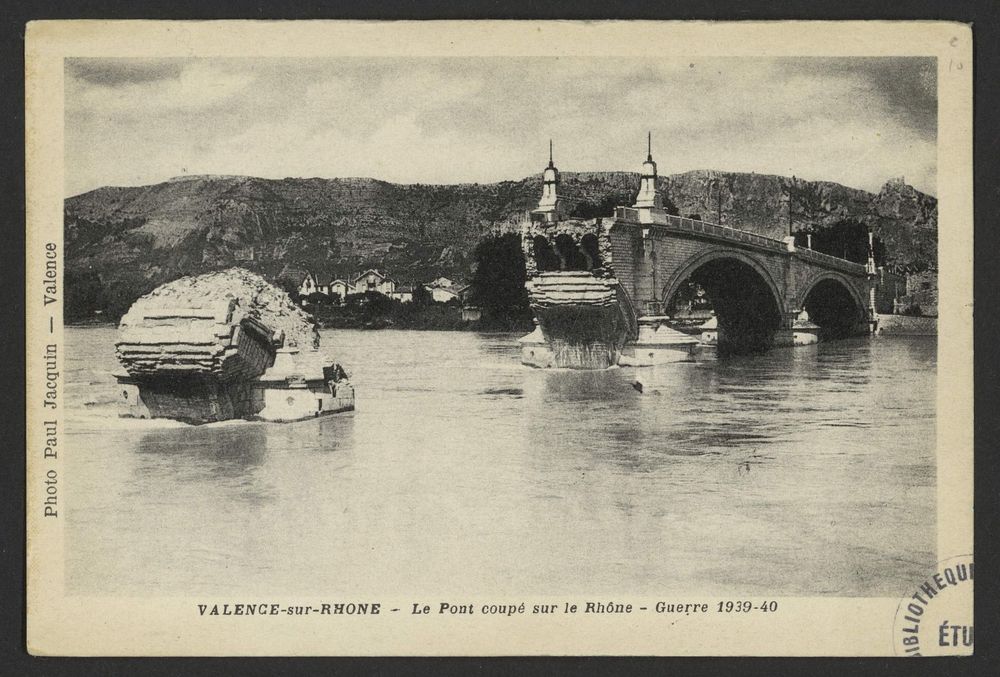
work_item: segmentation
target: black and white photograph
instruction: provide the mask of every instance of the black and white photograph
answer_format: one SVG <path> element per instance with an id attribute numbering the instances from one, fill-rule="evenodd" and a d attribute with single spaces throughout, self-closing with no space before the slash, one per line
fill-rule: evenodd
<path id="1" fill-rule="evenodd" d="M 966 535 L 966 524 L 942 521 L 946 502 L 941 453 L 943 400 L 963 401 L 971 385 L 940 377 L 948 314 L 965 313 L 962 283 L 948 283 L 942 246 L 971 252 L 971 223 L 939 222 L 939 200 L 968 200 L 941 162 L 942 113 L 942 81 L 963 68 L 961 49 L 949 65 L 936 51 L 847 53 L 634 48 L 616 53 L 586 49 L 462 50 L 399 55 L 389 28 L 360 25 L 356 54 L 238 53 L 229 50 L 68 49 L 59 61 L 61 106 L 49 113 L 63 160 L 46 214 L 62 217 L 29 253 L 29 272 L 40 279 L 36 359 L 39 449 L 29 459 L 39 480 L 34 528 L 58 527 L 58 590 L 67 601 L 176 599 L 169 626 L 267 634 L 269 617 L 279 616 L 287 653 L 361 653 L 341 633 L 417 633 L 433 654 L 436 634 L 519 627 L 510 649 L 544 653 L 576 618 L 589 633 L 669 632 L 726 622 L 735 637 L 752 624 L 778 623 L 777 636 L 794 636 L 796 601 L 888 608 L 871 645 L 824 650 L 845 655 L 933 652 L 906 637 L 933 637 L 938 652 L 972 653 L 972 625 L 953 610 L 954 642 L 939 646 L 934 594 L 919 593 L 925 579 L 971 588 L 971 525 L 967 562 L 940 544 Z M 180 639 L 150 639 L 139 630 L 122 635 L 122 653 L 192 653 Z M 748 635 L 743 653 L 810 654 L 797 640 L 763 650 Z M 542 23 L 506 27 L 531 45 L 559 27 Z M 689 635 L 686 652 L 738 652 Z M 395 653 L 392 637 L 379 636 L 379 652 Z M 971 445 L 954 456 L 971 471 Z"/>

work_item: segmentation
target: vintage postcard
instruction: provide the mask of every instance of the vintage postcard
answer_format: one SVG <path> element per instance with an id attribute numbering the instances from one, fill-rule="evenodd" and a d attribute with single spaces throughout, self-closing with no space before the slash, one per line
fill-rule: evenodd
<path id="1" fill-rule="evenodd" d="M 291 22 L 45 21 L 29 24 L 26 35 L 28 650 L 37 655 L 673 655 L 920 656 L 972 654 L 972 30 L 945 22 Z"/>

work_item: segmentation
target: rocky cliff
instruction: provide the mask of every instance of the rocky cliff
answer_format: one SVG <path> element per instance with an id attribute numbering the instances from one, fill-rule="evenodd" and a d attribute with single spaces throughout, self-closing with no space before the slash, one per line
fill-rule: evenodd
<path id="1" fill-rule="evenodd" d="M 150 186 L 102 188 L 65 200 L 68 317 L 75 320 L 100 310 L 113 319 L 141 294 L 170 279 L 238 265 L 273 279 L 305 270 L 341 277 L 370 266 L 387 270 L 403 283 L 442 276 L 468 278 L 474 245 L 487 234 L 513 227 L 539 200 L 541 176 L 491 184 L 403 185 L 368 179 L 267 179 L 231 176 L 185 177 Z M 790 198 L 792 230 L 823 230 L 850 220 L 870 225 L 886 245 L 889 262 L 934 264 L 936 260 L 936 200 L 899 181 L 889 181 L 877 195 L 832 183 L 766 175 L 697 171 L 661 177 L 659 187 L 679 213 L 721 222 L 777 238 L 787 233 Z M 615 204 L 630 204 L 638 187 L 638 174 L 625 172 L 565 173 L 561 191 L 571 206 L 583 212 L 606 212 Z"/>

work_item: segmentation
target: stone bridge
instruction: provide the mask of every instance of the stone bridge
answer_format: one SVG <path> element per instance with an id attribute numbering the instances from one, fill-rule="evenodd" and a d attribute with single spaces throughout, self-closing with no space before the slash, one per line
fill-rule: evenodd
<path id="1" fill-rule="evenodd" d="M 667 214 L 661 210 L 619 207 L 607 232 L 611 257 L 607 264 L 613 268 L 618 280 L 643 315 L 672 314 L 680 287 L 690 281 L 699 283 L 707 292 L 721 324 L 732 340 L 752 344 L 768 339 L 774 344 L 793 343 L 790 334 L 805 310 L 811 320 L 832 337 L 868 333 L 872 316 L 872 285 L 873 261 L 868 266 L 796 246 L 792 237 L 780 241 L 746 231 Z"/>
<path id="2" fill-rule="evenodd" d="M 538 328 L 523 340 L 522 360 L 530 365 L 597 368 L 617 363 L 651 363 L 689 353 L 698 341 L 669 327 L 667 321 L 694 290 L 707 296 L 715 313 L 715 339 L 721 351 L 744 352 L 763 350 L 775 345 L 792 345 L 870 332 L 874 315 L 875 270 L 870 233 L 867 266 L 797 246 L 792 236 L 779 240 L 724 226 L 667 214 L 656 188 L 656 165 L 650 153 L 643 165 L 639 191 L 633 207 L 617 207 L 612 218 L 586 219 L 567 218 L 559 191 L 559 174 L 551 160 L 543 175 L 543 195 L 522 230 L 522 244 L 526 260 L 527 286 Z"/>

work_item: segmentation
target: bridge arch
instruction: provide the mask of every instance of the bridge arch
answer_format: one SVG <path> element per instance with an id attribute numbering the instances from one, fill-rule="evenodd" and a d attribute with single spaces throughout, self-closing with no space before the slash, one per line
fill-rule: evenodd
<path id="1" fill-rule="evenodd" d="M 861 293 L 848 277 L 839 272 L 826 270 L 820 272 L 815 275 L 804 285 L 800 289 L 796 299 L 796 307 L 792 310 L 797 310 L 802 308 L 807 298 L 822 281 L 831 280 L 840 283 L 851 296 L 862 316 L 866 315 L 867 301 Z"/>
<path id="2" fill-rule="evenodd" d="M 785 312 L 782 294 L 779 287 L 766 267 L 752 256 L 741 250 L 724 247 L 714 247 L 706 251 L 696 254 L 685 261 L 669 278 L 664 288 L 662 298 L 664 303 L 668 303 L 678 291 L 682 283 L 692 276 L 698 269 L 715 260 L 722 259 L 734 259 L 748 266 L 758 274 L 770 290 L 773 296 L 778 312 Z"/>
<path id="3" fill-rule="evenodd" d="M 832 337 L 841 337 L 859 333 L 859 328 L 867 318 L 867 300 L 850 278 L 835 271 L 821 271 L 812 277 L 798 291 L 795 310 L 805 309 L 809 314 L 810 318 Z"/>
<path id="4" fill-rule="evenodd" d="M 688 258 L 670 275 L 663 289 L 663 302 L 667 311 L 686 280 L 699 283 L 705 289 L 715 311 L 719 329 L 718 343 L 720 352 L 757 352 L 768 349 L 773 343 L 775 335 L 782 327 L 786 313 L 784 294 L 765 264 L 748 252 L 730 247 L 712 247 Z"/>

